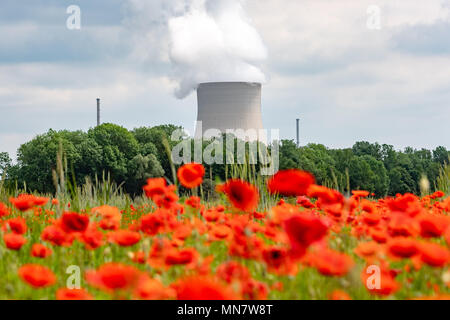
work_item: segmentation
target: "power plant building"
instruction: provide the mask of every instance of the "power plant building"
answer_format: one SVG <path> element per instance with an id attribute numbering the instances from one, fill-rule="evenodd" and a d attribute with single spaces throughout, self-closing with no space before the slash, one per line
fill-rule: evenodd
<path id="1" fill-rule="evenodd" d="M 261 110 L 261 89 L 262 87 L 260 83 L 237 82 L 212 82 L 199 84 L 197 91 L 198 107 L 197 123 L 195 135 L 196 138 L 204 137 L 208 139 L 221 133 L 241 131 L 248 132 L 251 130 L 257 134 L 263 129 Z M 258 138 L 247 137 L 246 140 L 257 140 Z"/>

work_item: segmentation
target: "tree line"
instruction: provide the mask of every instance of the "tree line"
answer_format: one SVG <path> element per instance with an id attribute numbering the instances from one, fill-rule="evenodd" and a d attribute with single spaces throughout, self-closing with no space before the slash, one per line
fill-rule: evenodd
<path id="1" fill-rule="evenodd" d="M 107 172 L 117 184 L 121 184 L 129 194 L 139 194 L 144 183 L 150 177 L 165 177 L 172 182 L 176 179 L 170 157 L 170 150 L 179 142 L 170 140 L 172 133 L 181 127 L 173 125 L 164 125 L 152 127 L 142 127 L 131 130 L 112 124 L 103 124 L 87 131 L 50 130 L 21 145 L 17 151 L 17 161 L 14 165 L 6 152 L 0 153 L 0 175 L 7 186 L 26 186 L 28 190 L 44 193 L 55 193 L 54 174 L 59 150 L 63 150 L 65 166 L 74 182 L 80 185 L 86 181 L 86 177 L 93 178 Z M 338 149 L 330 149 L 320 144 L 310 144 L 299 147 L 291 140 L 281 140 L 279 146 L 279 169 L 296 168 L 306 170 L 314 174 L 318 183 L 346 192 L 357 189 L 369 190 L 379 197 L 409 192 L 419 194 L 421 178 L 426 177 L 430 183 L 430 192 L 438 189 L 436 183 L 442 166 L 449 161 L 450 151 L 441 146 L 433 150 L 406 148 L 402 151 L 396 150 L 392 145 L 364 142 L 356 142 L 352 148 Z M 207 177 L 205 182 L 212 186 L 216 180 L 224 181 L 227 177 L 226 164 L 213 164 L 206 167 Z"/>

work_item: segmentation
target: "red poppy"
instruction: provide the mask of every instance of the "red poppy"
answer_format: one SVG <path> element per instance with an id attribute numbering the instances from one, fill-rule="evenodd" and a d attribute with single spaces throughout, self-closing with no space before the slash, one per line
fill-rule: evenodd
<path id="1" fill-rule="evenodd" d="M 141 272 L 137 269 L 135 267 L 126 265 L 119 263 L 106 263 L 101 266 L 96 270 L 86 271 L 86 281 L 92 286 L 106 291 L 117 290 L 129 290 L 133 288 L 137 285 Z"/>
<path id="2" fill-rule="evenodd" d="M 56 300 L 92 300 L 93 298 L 85 289 L 79 288 L 81 289 L 75 289 L 61 288 L 57 290 L 56 295 Z"/>
<path id="3" fill-rule="evenodd" d="M 250 274 L 247 268 L 238 262 L 236 261 L 228 261 L 218 266 L 216 273 L 218 277 L 228 283 L 230 283 L 236 280 L 240 281 L 244 281 L 250 278 Z"/>
<path id="4" fill-rule="evenodd" d="M 170 266 L 171 265 L 185 265 L 190 264 L 196 261 L 198 256 L 198 252 L 194 249 L 190 248 L 178 250 L 180 249 L 178 249 L 173 248 L 166 251 L 165 256 L 165 264 Z"/>
<path id="5" fill-rule="evenodd" d="M 37 206 L 44 206 L 49 200 L 49 198 L 43 197 L 34 197 L 34 205 Z"/>
<path id="6" fill-rule="evenodd" d="M 376 274 L 375 271 L 368 269 L 369 267 L 363 269 L 361 275 L 361 279 L 363 284 L 370 293 L 373 294 L 385 296 L 388 296 L 394 293 L 400 289 L 400 283 L 396 282 L 394 277 L 390 271 L 385 269 L 381 268 L 379 274 Z"/>
<path id="7" fill-rule="evenodd" d="M 22 280 L 35 288 L 42 288 L 47 287 L 52 285 L 56 282 L 56 278 L 53 272 L 48 268 L 44 266 L 37 264 L 28 264 L 21 267 L 18 272 L 19 275 Z"/>
<path id="8" fill-rule="evenodd" d="M 178 301 L 179 300 L 236 300 L 240 297 L 232 291 L 231 286 L 226 286 L 216 279 L 212 277 L 202 276 L 196 276 L 194 277 L 190 277 L 184 278 L 180 280 L 176 283 L 173 286 L 176 291 Z"/>
<path id="9" fill-rule="evenodd" d="M 154 196 L 164 194 L 166 187 L 166 180 L 163 178 L 151 178 L 147 180 L 147 185 L 144 186 L 143 189 L 147 197 L 153 199 Z"/>
<path id="10" fill-rule="evenodd" d="M 83 215 L 73 212 L 64 212 L 61 218 L 61 226 L 64 231 L 68 233 L 75 232 L 84 232 L 87 228 L 89 224 L 89 218 L 87 215 Z"/>
<path id="11" fill-rule="evenodd" d="M 119 230 L 109 233 L 110 240 L 115 243 L 121 246 L 130 246 L 134 245 L 140 241 L 141 239 L 141 235 L 137 232 L 129 230 Z"/>
<path id="12" fill-rule="evenodd" d="M 14 218 L 7 220 L 7 223 L 9 227 L 14 233 L 21 234 L 25 234 L 27 230 L 27 226 L 26 221 L 25 219 L 21 217 L 16 217 L 18 218 Z"/>
<path id="13" fill-rule="evenodd" d="M 182 166 L 178 169 L 177 176 L 180 182 L 184 187 L 189 189 L 197 187 L 203 182 L 203 177 L 205 173 L 205 169 L 204 169 L 203 165 L 195 163 L 189 163 L 191 164 L 186 164 Z"/>
<path id="14" fill-rule="evenodd" d="M 426 238 L 433 237 L 441 237 L 447 228 L 450 224 L 450 220 L 448 216 L 439 215 L 424 214 L 415 218 L 419 219 L 420 231 L 421 236 Z"/>
<path id="15" fill-rule="evenodd" d="M 343 195 L 338 192 L 338 191 L 330 189 L 326 187 L 313 184 L 308 188 L 307 195 L 310 197 L 319 199 L 320 203 L 326 205 L 342 204 L 344 203 L 344 199 Z"/>
<path id="16" fill-rule="evenodd" d="M 22 211 L 26 211 L 30 209 L 35 206 L 35 197 L 32 195 L 25 194 L 21 194 L 16 198 L 12 198 L 12 196 L 9 200 L 18 210 Z"/>
<path id="17" fill-rule="evenodd" d="M 404 258 L 408 258 L 413 256 L 418 253 L 418 246 L 416 240 L 410 238 L 400 237 L 396 237 L 391 239 L 390 239 L 387 244 L 387 248 L 389 253 L 394 256 L 397 257 Z"/>
<path id="18" fill-rule="evenodd" d="M 142 276 L 134 292 L 134 297 L 138 299 L 145 300 L 162 300 L 174 298 L 176 297 L 176 293 L 174 289 L 165 287 L 159 280 L 151 278 L 147 276 Z"/>
<path id="19" fill-rule="evenodd" d="M 27 242 L 26 238 L 24 238 L 21 234 L 13 233 L 7 233 L 9 234 L 4 234 L 3 239 L 7 248 L 13 250 L 20 250 L 23 245 Z"/>
<path id="20" fill-rule="evenodd" d="M 185 201 L 186 205 L 187 205 L 193 208 L 197 208 L 196 209 L 200 208 L 201 201 L 200 197 L 195 196 L 191 196 L 190 198 Z"/>
<path id="21" fill-rule="evenodd" d="M 352 258 L 344 253 L 339 252 L 325 248 L 314 251 L 314 253 L 311 253 L 311 257 L 313 266 L 322 274 L 328 276 L 342 276 L 348 273 L 354 265 Z"/>
<path id="22" fill-rule="evenodd" d="M 224 184 L 217 187 L 217 191 L 222 192 L 227 195 L 229 200 L 235 208 L 239 209 L 246 212 L 250 212 L 255 211 L 258 205 L 259 199 L 259 193 L 257 188 L 251 184 L 247 182 L 240 180 L 229 180 Z"/>
<path id="23" fill-rule="evenodd" d="M 354 197 L 359 198 L 363 197 L 364 198 L 370 195 L 369 191 L 361 190 L 352 190 L 352 193 Z"/>
<path id="24" fill-rule="evenodd" d="M 295 169 L 291 169 L 287 170 L 278 171 L 268 182 L 268 191 L 273 194 L 277 193 L 284 196 L 301 196 L 306 195 L 308 189 L 311 185 L 315 183 L 314 176 L 308 172 Z"/>
<path id="25" fill-rule="evenodd" d="M 305 208 L 314 208 L 314 204 L 310 201 L 310 199 L 305 196 L 298 196 L 297 199 L 296 203 Z"/>
<path id="26" fill-rule="evenodd" d="M 330 295 L 330 300 L 352 300 L 348 293 L 344 292 L 346 291 L 338 290 L 334 290 Z"/>
<path id="27" fill-rule="evenodd" d="M 97 248 L 103 245 L 103 238 L 104 236 L 102 232 L 98 230 L 96 226 L 92 223 L 88 228 L 82 235 L 80 240 L 83 242 L 88 250 L 92 250 Z"/>
<path id="28" fill-rule="evenodd" d="M 272 246 L 265 249 L 262 253 L 262 257 L 268 268 L 268 271 L 280 275 L 295 275 L 298 270 L 297 264 L 291 261 L 289 253 L 287 249 L 275 246 Z"/>
<path id="29" fill-rule="evenodd" d="M 436 267 L 441 267 L 447 264 L 450 260 L 450 254 L 448 249 L 444 247 L 434 243 L 423 243 L 419 246 L 420 250 L 420 255 L 421 261 L 431 266 Z"/>
<path id="30" fill-rule="evenodd" d="M 42 240 L 51 242 L 53 245 L 62 246 L 70 246 L 75 238 L 73 236 L 65 232 L 61 227 L 55 225 L 51 225 L 44 228 L 44 229 L 41 234 L 41 238 Z"/>
<path id="31" fill-rule="evenodd" d="M 99 227 L 105 230 L 115 230 L 119 229 L 121 221 L 122 216 L 118 208 L 116 207 L 111 206 L 107 205 L 102 205 L 104 206 L 95 207 L 90 211 L 94 214 L 100 215 L 102 218 L 99 224 Z"/>
<path id="32" fill-rule="evenodd" d="M 288 236 L 291 246 L 291 253 L 293 257 L 298 258 L 304 255 L 309 245 L 323 238 L 326 234 L 328 229 L 324 222 L 319 217 L 306 213 L 304 214 L 297 214 L 288 219 L 283 222 L 284 229 Z"/>
<path id="33" fill-rule="evenodd" d="M 34 243 L 31 249 L 31 255 L 34 257 L 41 258 L 45 258 L 51 255 L 52 254 L 52 250 L 41 244 L 37 243 Z"/>
<path id="34" fill-rule="evenodd" d="M 0 202 L 0 218 L 6 216 L 8 216 L 10 214 L 10 210 L 8 208 L 4 203 Z"/>

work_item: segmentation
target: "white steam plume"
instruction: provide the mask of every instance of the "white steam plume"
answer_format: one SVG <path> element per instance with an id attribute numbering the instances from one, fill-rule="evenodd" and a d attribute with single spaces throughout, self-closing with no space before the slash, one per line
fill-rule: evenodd
<path id="1" fill-rule="evenodd" d="M 184 13 L 169 19 L 168 26 L 170 38 L 169 49 L 169 56 L 174 68 L 175 77 L 178 82 L 178 87 L 174 94 L 179 98 L 184 98 L 202 82 L 228 81 L 265 82 L 266 78 L 261 67 L 267 56 L 267 50 L 260 36 L 249 20 L 244 11 L 242 2 L 238 0 L 191 0 L 188 4 Z"/>
<path id="2" fill-rule="evenodd" d="M 243 0 L 128 0 L 125 4 L 126 14 L 124 24 L 129 32 L 133 47 L 130 56 L 131 60 L 139 63 L 150 62 L 154 67 L 154 62 L 171 63 L 173 68 L 171 78 L 176 83 L 175 94 L 178 98 L 184 98 L 202 82 L 225 81 L 265 82 L 266 78 L 262 69 L 267 56 L 267 50 L 259 34 L 252 25 L 243 8 Z"/>

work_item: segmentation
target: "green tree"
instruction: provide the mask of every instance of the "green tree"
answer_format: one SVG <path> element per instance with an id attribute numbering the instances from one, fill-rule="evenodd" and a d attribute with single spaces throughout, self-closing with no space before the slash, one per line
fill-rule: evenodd
<path id="1" fill-rule="evenodd" d="M 369 155 L 365 155 L 363 156 L 356 156 L 352 158 L 349 164 L 349 171 L 350 185 L 352 189 L 363 189 L 375 193 L 376 196 L 381 197 L 387 194 L 389 186 L 389 178 L 386 170 L 382 162 Z"/>
<path id="2" fill-rule="evenodd" d="M 0 179 L 2 179 L 3 175 L 12 165 L 12 161 L 8 153 L 6 152 L 0 152 Z"/>

